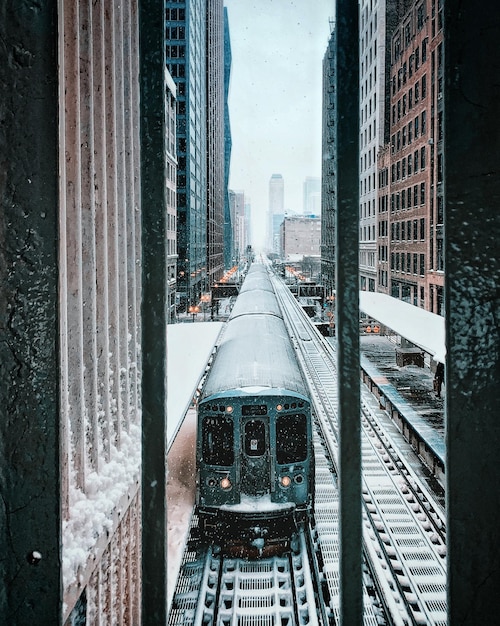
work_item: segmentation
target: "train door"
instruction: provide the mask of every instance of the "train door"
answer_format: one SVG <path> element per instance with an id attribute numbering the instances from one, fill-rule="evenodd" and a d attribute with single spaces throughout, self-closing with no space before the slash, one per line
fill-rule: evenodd
<path id="1" fill-rule="evenodd" d="M 242 428 L 241 484 L 241 492 L 248 495 L 261 495 L 270 492 L 270 465 L 269 442 L 269 432 L 267 420 L 259 419 L 248 419 L 243 421 Z"/>

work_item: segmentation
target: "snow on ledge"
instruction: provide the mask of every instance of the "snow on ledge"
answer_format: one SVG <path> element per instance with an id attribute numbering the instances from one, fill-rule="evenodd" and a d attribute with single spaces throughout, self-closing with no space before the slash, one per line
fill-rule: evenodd
<path id="1" fill-rule="evenodd" d="M 139 479 L 141 456 L 141 430 L 139 425 L 131 425 L 129 433 L 122 431 L 120 450 L 112 445 L 110 461 L 99 468 L 99 472 L 90 472 L 86 477 L 85 493 L 75 485 L 72 479 L 69 489 L 69 518 L 63 521 L 62 530 L 62 550 L 63 588 L 66 590 L 76 582 L 83 582 L 87 561 L 102 535 L 111 533 L 113 526 L 113 515 L 120 501 Z"/>
<path id="2" fill-rule="evenodd" d="M 445 321 L 443 317 L 382 293 L 360 291 L 360 309 L 369 316 L 388 327 L 395 332 L 421 348 L 436 360 L 444 363 L 446 354 L 445 341 Z"/>

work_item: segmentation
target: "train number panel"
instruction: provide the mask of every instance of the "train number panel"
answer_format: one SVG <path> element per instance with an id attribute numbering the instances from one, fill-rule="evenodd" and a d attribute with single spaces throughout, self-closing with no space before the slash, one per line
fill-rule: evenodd
<path id="1" fill-rule="evenodd" d="M 270 492 L 270 484 L 271 476 L 270 467 L 269 428 L 269 424 L 262 419 L 247 419 L 241 423 L 242 439 L 241 449 L 240 488 L 241 493 L 253 496 L 260 496 Z"/>
<path id="2" fill-rule="evenodd" d="M 311 513 L 314 493 L 314 464 L 310 402 L 294 351 L 281 318 L 269 310 L 267 294 L 264 298 L 266 305 L 264 313 L 257 310 L 254 303 L 260 299 L 257 287 L 247 315 L 240 305 L 237 315 L 230 319 L 203 388 L 198 407 L 197 468 L 197 508 L 201 531 L 206 539 L 226 549 L 245 546 L 249 555 L 287 546 L 299 521 Z M 255 283 L 261 288 L 262 276 Z"/>

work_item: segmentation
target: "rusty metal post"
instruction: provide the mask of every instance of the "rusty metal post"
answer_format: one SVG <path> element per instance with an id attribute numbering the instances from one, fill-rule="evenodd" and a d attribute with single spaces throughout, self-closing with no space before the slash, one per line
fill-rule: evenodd
<path id="1" fill-rule="evenodd" d="M 498 249 L 500 238 L 500 139 L 499 126 L 500 66 L 498 62 L 498 42 L 500 38 L 500 7 L 497 2 L 487 1 L 479 6 L 471 0 L 446 0 L 444 30 L 445 95 L 444 104 L 445 266 L 446 340 L 447 344 L 446 393 L 448 596 L 448 623 L 469 626 L 494 623 L 498 610 L 500 535 L 497 528 L 500 511 L 498 458 L 500 443 L 500 423 L 498 405 L 500 370 L 500 260 Z"/>
<path id="2" fill-rule="evenodd" d="M 341 623 L 345 626 L 363 624 L 362 585 L 361 447 L 360 436 L 359 324 L 358 232 L 359 210 L 359 68 L 358 3 L 350 0 L 337 0 L 336 7 L 336 122 L 337 126 L 336 145 L 336 278 L 337 314 L 338 394 L 340 433 L 339 451 L 340 521 L 340 581 Z"/>
<path id="3" fill-rule="evenodd" d="M 142 432 L 142 618 L 144 626 L 166 624 L 167 609 L 166 592 L 167 576 L 166 497 L 166 362 L 167 293 L 166 224 L 167 209 L 165 191 L 166 187 L 165 70 L 166 66 L 165 43 L 164 3 L 153 0 L 140 0 L 139 5 L 140 77 L 141 104 L 141 185 L 143 261 L 142 282 L 143 289 L 142 310 Z"/>
<path id="4" fill-rule="evenodd" d="M 2 4 L 0 24 L 0 235 L 0 493 L 0 624 L 60 624 L 62 606 L 59 399 L 58 302 L 58 213 L 59 191 L 58 134 L 58 47 L 57 2 L 47 1 L 30 10 L 23 1 Z"/>

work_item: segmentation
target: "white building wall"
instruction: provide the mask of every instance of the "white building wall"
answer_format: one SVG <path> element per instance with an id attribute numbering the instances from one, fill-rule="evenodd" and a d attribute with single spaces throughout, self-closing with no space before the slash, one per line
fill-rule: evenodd
<path id="1" fill-rule="evenodd" d="M 360 271 L 361 289 L 376 290 L 376 258 L 377 156 L 379 148 L 383 146 L 384 84 L 385 63 L 384 58 L 386 0 L 361 0 L 360 5 L 360 173 L 359 237 L 360 241 Z"/>

